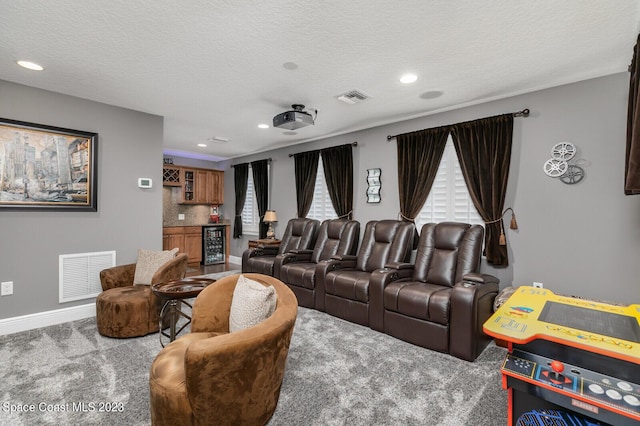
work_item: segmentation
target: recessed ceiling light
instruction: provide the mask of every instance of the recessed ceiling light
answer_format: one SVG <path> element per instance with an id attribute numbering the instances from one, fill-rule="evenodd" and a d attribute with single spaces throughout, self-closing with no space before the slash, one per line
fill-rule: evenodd
<path id="1" fill-rule="evenodd" d="M 32 62 L 21 60 L 16 62 L 18 63 L 17 64 L 25 68 L 32 70 L 41 71 L 44 69 L 41 65 Z"/>
<path id="2" fill-rule="evenodd" d="M 269 127 L 269 125 L 264 123 L 262 123 L 258 125 L 258 128 L 264 129 L 268 129 Z"/>
<path id="3" fill-rule="evenodd" d="M 207 144 L 202 143 L 198 143 L 197 146 L 200 147 L 207 147 Z"/>
<path id="4" fill-rule="evenodd" d="M 441 91 L 435 90 L 431 90 L 433 91 L 428 91 L 421 94 L 420 97 L 420 98 L 425 99 L 434 99 L 439 97 L 442 96 L 443 92 Z"/>
<path id="5" fill-rule="evenodd" d="M 402 75 L 399 82 L 406 84 L 414 83 L 417 79 L 418 78 L 417 75 L 409 73 Z"/>

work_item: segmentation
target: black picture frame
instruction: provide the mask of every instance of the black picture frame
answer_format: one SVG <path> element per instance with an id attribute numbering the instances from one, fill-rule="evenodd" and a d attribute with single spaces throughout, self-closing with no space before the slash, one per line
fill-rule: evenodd
<path id="1" fill-rule="evenodd" d="M 0 118 L 0 209 L 27 210 L 97 211 L 98 133 L 89 132 Z"/>

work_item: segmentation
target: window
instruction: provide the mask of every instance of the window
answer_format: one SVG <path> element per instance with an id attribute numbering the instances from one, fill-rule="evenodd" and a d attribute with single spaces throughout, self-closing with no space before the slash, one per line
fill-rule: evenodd
<path id="1" fill-rule="evenodd" d="M 324 174 L 322 159 L 320 155 L 314 191 L 314 197 L 309 211 L 307 215 L 308 218 L 319 220 L 321 222 L 327 219 L 333 219 L 337 218 L 337 215 L 332 204 L 327 187 Z"/>
<path id="2" fill-rule="evenodd" d="M 484 225 L 484 222 L 478 213 L 471 199 L 460 167 L 451 136 L 449 136 L 435 180 L 429 195 L 416 220 L 416 226 L 419 231 L 424 224 L 432 222 L 437 223 L 445 221 L 453 221 Z"/>
<path id="3" fill-rule="evenodd" d="M 242 216 L 243 234 L 258 235 L 259 233 L 259 219 L 257 202 L 256 200 L 251 167 L 249 167 L 247 190 L 244 207 L 242 211 Z"/>

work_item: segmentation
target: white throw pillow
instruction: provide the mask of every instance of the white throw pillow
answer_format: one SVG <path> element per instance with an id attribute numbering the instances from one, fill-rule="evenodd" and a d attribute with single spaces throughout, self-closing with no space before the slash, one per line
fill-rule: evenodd
<path id="1" fill-rule="evenodd" d="M 134 285 L 140 284 L 141 285 L 150 285 L 154 275 L 161 266 L 175 257 L 179 250 L 179 248 L 175 248 L 171 250 L 157 251 L 138 249 L 138 259 L 136 265 L 134 277 Z"/>
<path id="2" fill-rule="evenodd" d="M 240 275 L 237 281 L 233 295 L 230 311 L 229 326 L 229 331 L 233 332 L 252 327 L 263 321 L 271 316 L 275 310 L 277 297 L 274 286 L 266 286 L 256 281 L 247 278 L 243 275 Z"/>

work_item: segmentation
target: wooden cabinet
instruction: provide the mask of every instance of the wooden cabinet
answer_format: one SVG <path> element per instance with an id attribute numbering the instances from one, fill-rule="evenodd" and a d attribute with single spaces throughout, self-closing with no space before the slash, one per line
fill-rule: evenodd
<path id="1" fill-rule="evenodd" d="M 222 171 L 214 170 L 209 170 L 206 176 L 206 186 L 207 200 L 208 204 L 224 204 L 224 174 Z"/>
<path id="2" fill-rule="evenodd" d="M 184 232 L 183 227 L 164 227 L 163 230 L 163 250 L 170 250 L 176 247 L 180 249 L 180 252 L 184 252 Z"/>
<path id="3" fill-rule="evenodd" d="M 188 204 L 196 204 L 195 193 L 195 187 L 196 171 L 191 169 L 181 169 L 181 176 L 182 198 L 182 202 Z"/>
<path id="4" fill-rule="evenodd" d="M 202 226 L 194 226 L 192 227 L 184 227 L 185 249 L 189 259 L 188 262 L 191 263 L 200 263 L 202 259 Z"/>
<path id="5" fill-rule="evenodd" d="M 163 168 L 163 186 L 173 186 L 177 187 L 181 186 L 180 176 L 181 174 L 181 169 L 177 166 L 173 166 L 165 165 Z"/>
<path id="6" fill-rule="evenodd" d="M 200 263 L 202 259 L 202 226 L 193 226 L 181 227 L 177 226 L 175 227 L 167 227 L 163 228 L 163 250 L 170 250 L 177 247 L 181 253 L 186 253 L 188 257 L 188 263 Z"/>
<path id="7" fill-rule="evenodd" d="M 215 170 L 202 170 L 196 170 L 195 179 L 195 204 L 223 204 L 223 172 Z"/>
<path id="8" fill-rule="evenodd" d="M 170 169 L 165 165 L 163 179 L 163 185 L 168 186 L 176 186 L 180 187 L 180 192 L 178 196 L 178 204 L 223 204 L 224 200 L 224 172 L 219 170 L 191 168 L 180 167 L 178 174 L 179 176 L 177 184 L 172 180 L 167 182 L 168 170 Z M 170 170 L 175 170 L 175 167 Z"/>

